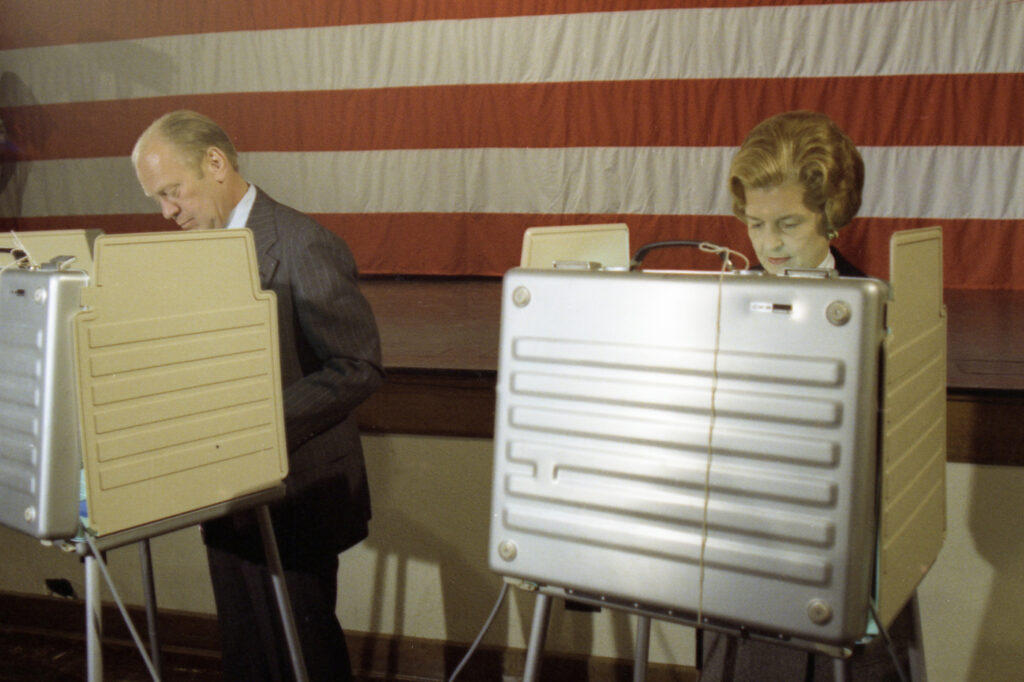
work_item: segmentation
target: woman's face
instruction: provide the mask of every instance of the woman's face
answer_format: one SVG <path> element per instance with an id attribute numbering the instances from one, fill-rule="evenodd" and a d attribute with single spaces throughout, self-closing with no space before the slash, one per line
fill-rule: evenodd
<path id="1" fill-rule="evenodd" d="M 746 220 L 750 242 L 762 266 L 771 274 L 779 274 L 786 268 L 817 268 L 827 256 L 829 242 L 825 231 L 823 215 L 807 208 L 804 204 L 804 188 L 797 183 L 791 182 L 783 185 L 762 189 L 746 190 Z"/>

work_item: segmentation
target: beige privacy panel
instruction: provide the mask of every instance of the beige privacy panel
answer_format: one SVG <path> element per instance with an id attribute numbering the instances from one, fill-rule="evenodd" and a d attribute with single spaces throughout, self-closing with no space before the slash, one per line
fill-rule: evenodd
<path id="1" fill-rule="evenodd" d="M 88 230 L 62 230 L 7 233 L 0 233 L 0 249 L 23 249 L 35 264 L 41 264 L 59 256 L 72 256 L 75 260 L 70 264 L 71 269 L 81 270 L 91 275 L 94 261 L 93 253 L 95 240 L 103 233 L 98 228 Z M 11 253 L 0 252 L 0 268 L 10 264 L 14 259 Z"/>
<path id="2" fill-rule="evenodd" d="M 558 262 L 596 263 L 605 268 L 628 268 L 630 263 L 628 226 L 623 223 L 610 224 L 540 227 L 529 227 L 524 234 L 521 258 L 521 267 L 534 268 L 553 268 Z"/>
<path id="3" fill-rule="evenodd" d="M 74 320 L 84 459 L 90 527 L 99 536 L 229 500 L 274 486 L 287 474 L 275 296 L 260 287 L 251 231 L 225 230 L 101 236 L 96 243 L 96 264 L 92 285 L 82 291 L 84 311 Z"/>
<path id="4" fill-rule="evenodd" d="M 883 398 L 879 543 L 878 607 L 883 623 L 889 624 L 912 594 L 937 557 L 945 536 L 946 396 L 946 314 L 943 302 L 941 227 L 896 232 L 891 239 L 890 280 L 892 295 L 888 311 L 889 334 L 884 349 L 885 381 Z"/>

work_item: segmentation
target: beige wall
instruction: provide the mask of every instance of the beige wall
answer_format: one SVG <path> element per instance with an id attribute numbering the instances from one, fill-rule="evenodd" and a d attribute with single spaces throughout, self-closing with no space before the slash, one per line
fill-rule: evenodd
<path id="1" fill-rule="evenodd" d="M 1024 467 L 986 466 L 950 463 L 947 467 L 947 497 L 948 521 L 947 536 L 938 560 L 919 590 L 929 676 L 931 682 L 960 681 L 1016 681 L 1024 678 L 1024 512 Z"/>
<path id="2" fill-rule="evenodd" d="M 371 435 L 364 439 L 374 496 L 375 516 L 370 539 L 341 558 L 339 612 L 344 625 L 352 630 L 467 642 L 474 638 L 494 604 L 503 583 L 488 569 L 486 559 L 491 478 L 491 442 L 485 440 Z M 929 677 L 932 681 L 1017 680 L 1024 665 L 1024 533 L 1019 529 L 1024 492 L 1024 468 L 949 464 L 948 469 L 949 534 L 939 559 L 920 589 Z M 158 595 L 162 608 L 212 613 L 213 603 L 197 529 L 189 529 L 152 540 Z M 82 594 L 82 570 L 77 558 L 1 527 L 0 540 L 5 556 L 0 565 L 0 590 L 44 594 L 44 578 L 66 577 Z M 625 658 L 631 658 L 633 619 L 622 614 L 565 612 L 556 602 L 547 650 Z M 533 607 L 533 596 L 513 590 L 485 642 L 524 648 Z M 693 665 L 693 638 L 689 628 L 656 622 L 652 634 L 651 661 Z M 109 559 L 123 597 L 130 603 L 142 602 L 136 550 L 130 547 L 111 552 Z"/>

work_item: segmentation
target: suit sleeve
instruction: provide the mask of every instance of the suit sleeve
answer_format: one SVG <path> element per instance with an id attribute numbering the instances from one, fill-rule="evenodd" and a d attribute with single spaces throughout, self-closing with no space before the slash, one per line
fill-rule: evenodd
<path id="1" fill-rule="evenodd" d="M 370 306 L 357 286 L 357 270 L 351 252 L 343 241 L 322 227 L 311 222 L 290 233 L 286 248 L 295 321 L 281 320 L 281 324 L 297 323 L 296 336 L 304 341 L 303 378 L 283 388 L 288 448 L 293 451 L 305 442 L 344 420 L 381 385 L 383 378 L 378 331 Z"/>

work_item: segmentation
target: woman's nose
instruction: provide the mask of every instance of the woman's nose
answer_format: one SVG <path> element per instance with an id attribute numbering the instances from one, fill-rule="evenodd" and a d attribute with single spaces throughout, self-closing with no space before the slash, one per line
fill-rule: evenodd
<path id="1" fill-rule="evenodd" d="M 765 231 L 765 247 L 772 249 L 782 246 L 783 242 L 782 237 L 782 231 L 775 226 L 767 225 Z"/>

